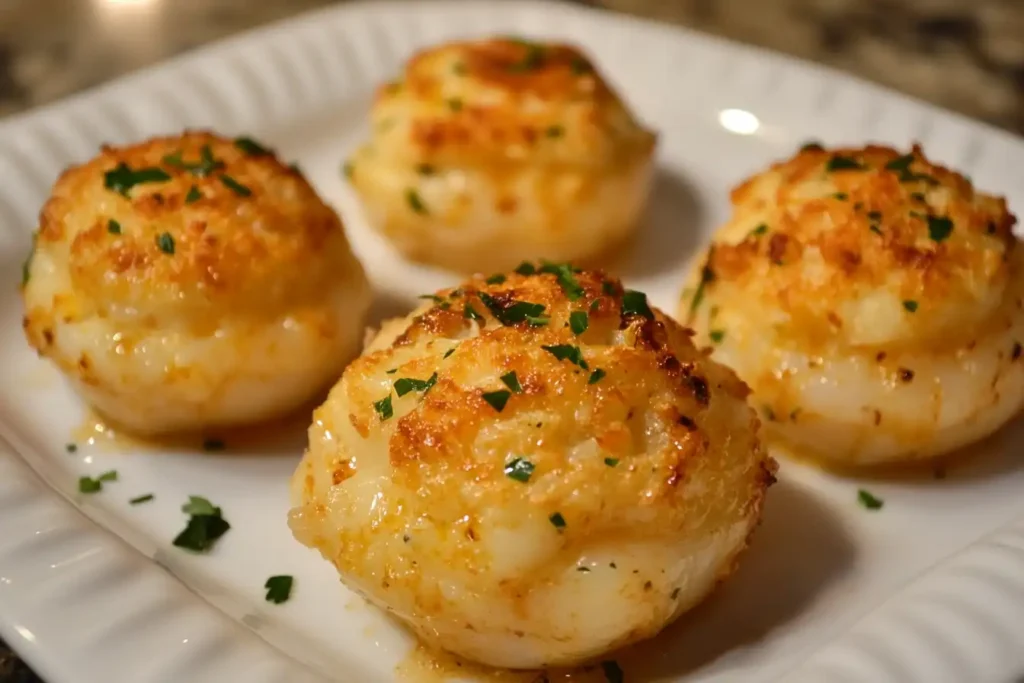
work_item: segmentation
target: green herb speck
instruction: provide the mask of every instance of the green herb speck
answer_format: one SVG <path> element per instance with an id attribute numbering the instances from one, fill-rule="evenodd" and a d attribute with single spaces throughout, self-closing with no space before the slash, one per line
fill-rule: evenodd
<path id="1" fill-rule="evenodd" d="M 390 394 L 386 397 L 373 403 L 373 407 L 378 414 L 381 420 L 385 421 L 393 416 L 393 411 L 391 395 Z"/>
<path id="2" fill-rule="evenodd" d="M 561 513 L 555 512 L 549 516 L 549 520 L 555 528 L 560 530 L 566 528 L 566 522 L 564 518 Z"/>
<path id="3" fill-rule="evenodd" d="M 606 376 L 606 372 L 602 369 L 598 368 L 593 371 L 589 377 L 588 384 L 594 384 L 598 382 Z"/>
<path id="4" fill-rule="evenodd" d="M 269 577 L 264 586 L 267 591 L 266 596 L 266 601 L 276 604 L 280 604 L 288 600 L 290 596 L 294 581 L 292 576 L 283 575 Z"/>
<path id="5" fill-rule="evenodd" d="M 515 393 L 522 393 L 523 390 L 515 371 L 508 372 L 500 377 L 501 381 L 512 391 Z"/>
<path id="6" fill-rule="evenodd" d="M 859 503 L 865 508 L 869 510 L 878 510 L 882 508 L 885 502 L 864 489 L 859 489 L 857 495 Z"/>
<path id="7" fill-rule="evenodd" d="M 156 243 L 159 249 L 166 254 L 171 255 L 175 254 L 175 242 L 172 236 L 169 233 L 165 232 L 156 237 Z"/>
<path id="8" fill-rule="evenodd" d="M 534 464 L 525 458 L 516 457 L 504 465 L 504 474 L 509 478 L 524 483 L 528 482 L 535 468 Z"/>
<path id="9" fill-rule="evenodd" d="M 502 412 L 512 394 L 506 390 L 499 390 L 497 391 L 483 393 L 482 398 L 498 412 Z"/>
<path id="10" fill-rule="evenodd" d="M 406 190 L 406 199 L 409 206 L 414 212 L 423 215 L 427 215 L 428 211 L 419 194 L 415 189 L 410 188 Z"/>
<path id="11" fill-rule="evenodd" d="M 227 175 L 221 175 L 220 178 L 221 182 L 239 196 L 246 197 L 253 195 L 251 189 L 241 184 L 231 177 Z"/>
<path id="12" fill-rule="evenodd" d="M 570 315 L 570 327 L 574 334 L 578 336 L 584 333 L 589 328 L 589 322 L 587 313 L 582 311 L 573 311 Z"/>

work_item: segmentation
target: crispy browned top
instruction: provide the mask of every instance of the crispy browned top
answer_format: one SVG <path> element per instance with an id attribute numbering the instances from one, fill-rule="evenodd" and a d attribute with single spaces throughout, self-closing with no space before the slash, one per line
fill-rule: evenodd
<path id="1" fill-rule="evenodd" d="M 97 158 L 63 172 L 41 214 L 37 249 L 49 251 L 56 262 L 66 262 L 75 291 L 99 306 L 128 307 L 165 311 L 169 308 L 220 306 L 267 308 L 285 300 L 292 302 L 315 294 L 348 250 L 338 217 L 319 197 L 298 171 L 281 163 L 274 155 L 206 132 L 187 132 L 182 135 L 154 139 L 127 147 L 104 147 Z M 152 178 L 118 192 L 118 180 L 134 180 L 144 168 Z"/>
<path id="2" fill-rule="evenodd" d="M 375 143 L 393 154 L 435 163 L 489 160 L 517 161 L 525 158 L 569 164 L 604 163 L 651 151 L 655 137 L 641 127 L 579 49 L 568 45 L 537 43 L 505 37 L 479 41 L 449 43 L 423 51 L 410 60 L 401 78 L 380 88 L 373 112 Z"/>
<path id="3" fill-rule="evenodd" d="M 826 150 L 814 145 L 742 183 L 731 193 L 735 213 L 716 238 L 705 272 L 708 291 L 730 285 L 748 292 L 758 304 L 789 315 L 794 329 L 829 328 L 830 334 L 845 327 L 864 327 L 868 317 L 882 315 L 880 307 L 900 307 L 902 301 L 915 308 L 915 329 L 935 335 L 980 319 L 998 305 L 1009 276 L 1008 256 L 1018 243 L 1011 230 L 1016 221 L 1003 199 L 978 192 L 965 177 L 927 160 L 919 146 L 906 155 L 882 146 Z"/>

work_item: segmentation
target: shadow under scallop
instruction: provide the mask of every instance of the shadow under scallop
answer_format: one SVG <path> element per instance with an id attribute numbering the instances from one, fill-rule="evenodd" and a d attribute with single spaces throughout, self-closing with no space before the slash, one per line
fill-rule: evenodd
<path id="1" fill-rule="evenodd" d="M 687 263 L 705 241 L 700 227 L 704 212 L 697 190 L 678 172 L 659 166 L 655 175 L 646 213 L 639 231 L 620 256 L 608 263 L 608 269 L 625 278 L 642 277 L 677 271 Z"/>
<path id="2" fill-rule="evenodd" d="M 856 550 L 838 519 L 827 507 L 808 492 L 792 484 L 780 482 L 769 493 L 761 526 L 754 534 L 751 544 L 735 575 L 726 581 L 708 601 L 696 608 L 659 636 L 624 653 L 622 660 L 632 680 L 647 681 L 672 680 L 714 665 L 717 673 L 727 673 L 731 667 L 749 666 L 750 648 L 784 628 L 809 608 L 827 588 L 850 570 L 856 562 Z"/>

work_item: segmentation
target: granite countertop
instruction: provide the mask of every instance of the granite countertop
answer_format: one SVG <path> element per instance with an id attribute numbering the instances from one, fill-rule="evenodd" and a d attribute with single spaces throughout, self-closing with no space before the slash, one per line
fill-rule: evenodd
<path id="1" fill-rule="evenodd" d="M 1024 0 L 698 0 L 576 0 L 588 4 L 680 24 L 830 65 L 1024 135 Z M 333 3 L 326 0 L 0 0 L 0 117 L 40 105 L 241 30 Z M 0 683 L 37 683 L 38 679 L 0 641 Z"/>

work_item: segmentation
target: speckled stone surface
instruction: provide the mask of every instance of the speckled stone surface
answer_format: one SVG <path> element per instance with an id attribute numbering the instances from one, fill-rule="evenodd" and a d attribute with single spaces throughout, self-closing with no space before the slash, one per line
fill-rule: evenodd
<path id="1" fill-rule="evenodd" d="M 586 4 L 675 23 L 826 64 L 1019 133 L 1024 133 L 1024 0 L 576 0 Z M 0 117 L 43 104 L 228 35 L 332 3 L 325 0 L 0 0 Z M 39 679 L 0 642 L 0 683 L 39 683 Z"/>

